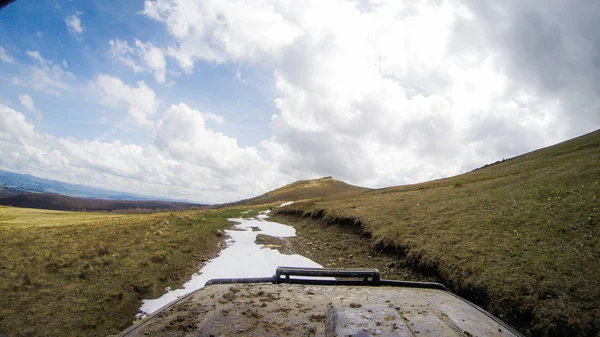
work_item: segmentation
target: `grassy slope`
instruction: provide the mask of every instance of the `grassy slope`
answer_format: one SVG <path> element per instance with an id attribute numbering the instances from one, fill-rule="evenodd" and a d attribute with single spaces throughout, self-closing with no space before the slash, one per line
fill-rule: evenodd
<path id="1" fill-rule="evenodd" d="M 241 204 L 252 205 L 268 204 L 277 201 L 294 201 L 304 199 L 318 198 L 328 196 L 338 196 L 366 191 L 370 189 L 348 184 L 330 177 L 326 177 L 318 179 L 298 181 L 287 185 L 283 187 L 254 198 L 242 201 Z"/>
<path id="2" fill-rule="evenodd" d="M 239 215 L 239 210 L 231 209 L 216 211 L 193 211 L 139 215 L 126 215 L 83 213 L 0 207 L 0 331 L 11 336 L 103 336 L 120 331 L 131 324 L 143 298 L 159 297 L 167 286 L 176 287 L 186 281 L 193 272 L 197 271 L 201 260 L 210 258 L 216 251 L 220 237 L 217 229 L 229 226 L 228 217 Z"/>
<path id="3" fill-rule="evenodd" d="M 600 325 L 600 204 L 600 130 L 575 139 L 458 176 L 420 184 L 374 190 L 354 195 L 297 203 L 285 208 L 281 212 L 318 218 L 330 223 L 358 224 L 370 235 L 373 248 L 403 254 L 414 267 L 426 273 L 434 273 L 460 294 L 476 302 L 516 327 L 531 335 L 597 335 Z"/>

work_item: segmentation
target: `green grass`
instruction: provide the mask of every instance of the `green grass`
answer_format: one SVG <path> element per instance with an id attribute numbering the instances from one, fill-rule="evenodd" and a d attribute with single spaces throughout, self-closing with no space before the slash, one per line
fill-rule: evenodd
<path id="1" fill-rule="evenodd" d="M 122 215 L 95 213 L 82 213 L 2 207 L 0 214 L 0 331 L 10 336 L 104 336 L 119 332 L 131 324 L 143 298 L 155 298 L 163 294 L 165 286 L 178 287 L 199 269 L 201 261 L 211 258 L 216 253 L 221 236 L 216 230 L 229 226 L 228 217 L 239 216 L 240 209 L 224 209 L 217 211 L 189 211 L 173 213 Z"/>
<path id="2" fill-rule="evenodd" d="M 348 184 L 330 177 L 326 177 L 318 179 L 298 181 L 251 199 L 245 200 L 234 204 L 255 205 L 260 205 L 272 203 L 278 201 L 295 201 L 303 199 L 310 199 L 328 196 L 339 196 L 362 192 L 369 190 L 368 188 L 361 187 Z"/>
<path id="3" fill-rule="evenodd" d="M 553 335 L 596 336 L 600 328 L 600 197 L 600 131 L 563 143 L 491 165 L 463 175 L 419 184 L 374 190 L 352 195 L 296 203 L 279 212 L 317 218 L 328 223 L 357 224 L 371 237 L 369 242 L 374 249 L 402 253 L 412 267 L 425 273 L 433 273 L 458 293 L 476 302 L 527 334 L 545 336 Z"/>

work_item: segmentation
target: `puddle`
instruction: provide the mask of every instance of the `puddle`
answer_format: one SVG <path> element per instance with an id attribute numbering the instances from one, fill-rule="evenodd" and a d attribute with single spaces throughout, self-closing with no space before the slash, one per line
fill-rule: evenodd
<path id="1" fill-rule="evenodd" d="M 261 234 L 282 238 L 295 236 L 297 231 L 291 226 L 285 225 L 274 222 L 267 221 L 269 211 L 263 211 L 255 218 L 233 218 L 228 220 L 237 223 L 232 230 L 224 230 L 228 236 L 227 247 L 222 250 L 217 257 L 211 260 L 197 273 L 180 289 L 170 290 L 162 296 L 156 299 L 144 299 L 139 314 L 135 316 L 141 319 L 180 297 L 203 287 L 208 280 L 218 278 L 271 277 L 278 266 L 288 266 L 322 268 L 319 264 L 303 256 L 296 254 L 290 255 L 282 254 L 275 249 L 265 248 L 260 244 L 255 243 L 256 235 Z M 291 204 L 286 202 L 279 207 Z"/>

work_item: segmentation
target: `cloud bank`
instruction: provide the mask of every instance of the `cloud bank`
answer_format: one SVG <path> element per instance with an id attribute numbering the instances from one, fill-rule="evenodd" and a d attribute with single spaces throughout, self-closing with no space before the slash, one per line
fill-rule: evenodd
<path id="1" fill-rule="evenodd" d="M 143 14 L 165 25 L 175 42 L 168 50 L 184 69 L 192 69 L 195 62 L 265 62 L 273 64 L 277 95 L 274 104 L 280 112 L 272 117 L 272 138 L 261 142 L 283 174 L 297 177 L 332 175 L 351 182 L 372 186 L 416 182 L 463 172 L 485 163 L 512 156 L 591 130 L 590 125 L 599 126 L 598 101 L 598 39 L 592 27 L 600 28 L 590 9 L 599 7 L 592 1 L 571 13 L 560 1 L 550 1 L 543 9 L 516 1 L 493 5 L 470 1 L 415 2 L 375 1 L 366 6 L 346 1 L 297 2 L 267 1 L 248 5 L 230 1 L 189 3 L 184 0 L 146 1 Z M 561 19 L 565 13 L 574 14 L 567 21 Z"/>
<path id="2" fill-rule="evenodd" d="M 113 37 L 107 44 L 107 56 L 134 74 L 152 74 L 156 83 L 127 83 L 112 74 L 99 74 L 89 82 L 100 104 L 125 111 L 153 141 L 145 145 L 90 141 L 56 137 L 40 131 L 19 112 L 5 105 L 0 106 L 0 143 L 4 152 L 0 165 L 8 168 L 23 167 L 98 185 L 112 184 L 134 192 L 218 202 L 253 196 L 292 181 L 332 175 L 347 182 L 372 187 L 412 183 L 453 175 L 595 130 L 600 127 L 600 41 L 600 22 L 596 18 L 600 5 L 592 0 L 572 5 L 556 0 L 539 3 L 508 0 L 501 3 L 483 3 L 476 1 L 353 1 L 329 0 L 292 2 L 272 0 L 254 2 L 220 1 L 148 0 L 140 13 L 164 28 L 170 40 L 163 43 Z M 274 83 L 272 103 L 277 112 L 271 118 L 270 133 L 254 146 L 240 146 L 235 136 L 216 132 L 213 123 L 232 123 L 215 112 L 203 112 L 184 102 L 166 106 L 151 87 L 169 82 L 171 76 L 191 76 L 199 64 L 226 65 L 239 68 L 233 79 L 247 86 L 254 83 L 241 76 L 240 67 L 267 69 Z M 45 59 L 36 51 L 27 52 L 36 63 L 31 68 L 32 79 L 15 83 L 58 95 L 70 89 L 74 76 L 64 67 Z M 8 56 L 2 48 L 0 54 L 5 62 Z"/>

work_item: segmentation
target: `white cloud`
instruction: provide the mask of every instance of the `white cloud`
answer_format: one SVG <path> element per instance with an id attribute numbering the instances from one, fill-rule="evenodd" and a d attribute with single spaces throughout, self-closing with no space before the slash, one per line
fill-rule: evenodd
<path id="1" fill-rule="evenodd" d="M 114 39 L 109 41 L 110 48 L 109 52 L 113 60 L 117 61 L 125 65 L 137 74 L 143 71 L 143 68 L 138 64 L 137 60 L 132 59 L 134 54 L 135 54 L 135 50 L 129 46 L 128 41 L 122 41 L 118 39 Z"/>
<path id="2" fill-rule="evenodd" d="M 79 16 L 84 13 L 78 11 L 74 14 L 70 16 L 65 19 L 65 22 L 69 31 L 73 34 L 77 36 L 83 33 L 85 29 L 82 25 L 81 22 L 81 18 L 80 20 Z"/>
<path id="3" fill-rule="evenodd" d="M 157 82 L 160 83 L 164 83 L 165 81 L 166 62 L 164 52 L 159 48 L 153 46 L 152 43 L 148 42 L 144 43 L 136 39 L 135 44 L 139 51 L 139 54 L 144 63 L 153 73 Z"/>
<path id="4" fill-rule="evenodd" d="M 29 56 L 40 63 L 41 64 L 48 64 L 48 61 L 43 58 L 40 54 L 39 51 L 35 51 L 27 50 L 27 55 Z"/>
<path id="5" fill-rule="evenodd" d="M 220 116 L 202 112 L 191 108 L 183 103 L 168 108 L 162 120 L 157 123 L 157 128 L 155 144 L 160 151 L 180 164 L 177 169 L 182 171 L 176 175 L 178 184 L 192 187 L 200 182 L 196 172 L 205 177 L 204 184 L 209 185 L 215 194 L 223 193 L 240 198 L 246 198 L 276 187 L 282 182 L 291 179 L 279 173 L 276 167 L 262 157 L 257 149 L 253 147 L 240 147 L 235 138 L 231 138 L 212 130 L 205 125 L 208 119 L 221 120 Z M 233 197 L 226 200 L 237 200 Z"/>
<path id="6" fill-rule="evenodd" d="M 243 79 L 242 74 L 240 70 L 238 69 L 235 74 L 232 81 L 240 83 L 244 85 L 248 85 L 248 81 L 244 78 Z"/>
<path id="7" fill-rule="evenodd" d="M 18 143 L 19 139 L 31 139 L 35 137 L 35 127 L 31 124 L 27 122 L 24 115 L 3 104 L 0 104 L 0 115 L 2 119 L 0 125 L 0 141 L 12 143 Z"/>
<path id="8" fill-rule="evenodd" d="M 108 142 L 92 141 L 56 137 L 38 130 L 20 112 L 0 103 L 0 166 L 3 168 L 58 180 L 149 195 L 186 198 L 206 202 L 223 202 L 246 198 L 276 187 L 283 180 L 290 179 L 281 175 L 262 159 L 254 147 L 240 147 L 234 139 L 213 131 L 207 127 L 205 121 L 210 115 L 191 108 L 184 104 L 173 105 L 166 111 L 157 124 L 154 145 L 124 144 L 118 140 Z"/>
<path id="9" fill-rule="evenodd" d="M 122 41 L 118 39 L 114 39 L 109 41 L 110 48 L 109 52 L 112 58 L 116 61 L 123 64 L 136 73 L 149 72 L 153 73 L 155 80 L 159 83 L 164 83 L 166 75 L 166 67 L 167 65 L 163 49 L 156 47 L 150 42 L 143 42 L 135 39 L 135 48 L 129 46 L 128 41 Z"/>
<path id="10" fill-rule="evenodd" d="M 24 94 L 20 94 L 19 96 L 19 100 L 23 106 L 25 106 L 28 110 L 34 112 L 38 110 L 35 108 L 35 104 L 33 100 L 30 95 Z"/>
<path id="11" fill-rule="evenodd" d="M 59 95 L 64 91 L 70 88 L 69 82 L 75 79 L 75 76 L 65 68 L 63 68 L 49 60 L 44 59 L 38 51 L 27 50 L 26 54 L 38 63 L 30 67 L 29 77 L 25 78 L 13 77 L 12 81 L 14 85 L 19 85 L 39 90 L 41 90 L 54 95 Z"/>
<path id="12" fill-rule="evenodd" d="M 220 117 L 210 114 L 206 114 L 190 108 L 184 104 L 171 106 L 166 112 L 165 118 L 158 123 L 156 142 L 157 147 L 168 153 L 176 160 L 199 164 L 214 170 L 216 174 L 224 175 L 228 172 L 236 172 L 256 166 L 260 166 L 264 163 L 255 148 L 240 148 L 234 138 L 230 138 L 220 133 L 214 132 L 206 127 L 206 119 L 216 119 Z"/>
<path id="13" fill-rule="evenodd" d="M 155 122 L 149 119 L 158 109 L 160 104 L 153 90 L 142 81 L 138 82 L 136 87 L 131 87 L 122 82 L 119 78 L 104 74 L 97 76 L 96 80 L 92 85 L 98 90 L 104 104 L 112 106 L 119 106 L 125 104 L 128 108 L 128 113 L 138 125 L 146 127 L 153 128 Z"/>
<path id="14" fill-rule="evenodd" d="M 149 17 L 166 24 L 168 31 L 178 40 L 178 46 L 170 48 L 168 54 L 176 59 L 184 70 L 191 71 L 194 61 L 200 59 L 217 62 L 224 62 L 234 60 L 257 60 L 266 55 L 280 53 L 282 48 L 301 35 L 302 31 L 293 20 L 293 5 L 284 3 L 212 1 L 191 2 L 179 1 L 146 1 L 143 13 Z"/>
<path id="15" fill-rule="evenodd" d="M 39 121 L 42 117 L 40 111 L 36 108 L 35 103 L 33 99 L 30 95 L 26 94 L 19 94 L 18 98 L 20 102 L 25 108 L 31 112 L 33 112 Z"/>
<path id="16" fill-rule="evenodd" d="M 205 113 L 203 114 L 205 119 L 208 120 L 212 121 L 218 124 L 220 124 L 224 123 L 224 118 L 221 116 L 210 113 Z"/>
<path id="17" fill-rule="evenodd" d="M 11 56 L 7 54 L 5 49 L 4 48 L 0 46 L 0 60 L 10 63 L 13 63 L 14 61 L 14 60 Z"/>
<path id="18" fill-rule="evenodd" d="M 275 106 L 279 111 L 272 119 L 272 139 L 262 141 L 262 146 L 284 174 L 299 178 L 333 175 L 351 182 L 373 186 L 415 182 L 460 173 L 478 166 L 556 142 L 600 126 L 600 118 L 587 116 L 588 125 L 583 129 L 563 123 L 573 111 L 564 110 L 565 97 L 558 103 L 533 86 L 526 85 L 505 68 L 503 59 L 496 57 L 498 48 L 479 38 L 479 46 L 459 45 L 464 34 L 478 35 L 476 26 L 464 31 L 456 24 L 476 20 L 473 9 L 456 1 L 436 2 L 375 2 L 366 9 L 353 2 L 335 0 L 290 2 L 276 0 L 247 3 L 232 1 L 207 1 L 159 0 L 146 2 L 143 14 L 163 24 L 176 42 L 166 53 L 177 60 L 182 68 L 190 71 L 196 61 L 219 63 L 223 62 L 252 64 L 258 62 L 272 67 L 276 86 Z M 598 106 L 598 99 L 591 94 L 592 106 Z M 585 46 L 585 39 L 570 39 Z M 233 80 L 243 80 L 239 72 Z"/>

